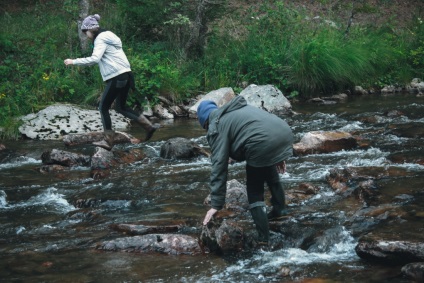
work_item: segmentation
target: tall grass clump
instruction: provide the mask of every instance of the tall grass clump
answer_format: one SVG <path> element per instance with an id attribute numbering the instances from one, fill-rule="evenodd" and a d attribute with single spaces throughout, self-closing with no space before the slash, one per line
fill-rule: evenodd
<path id="1" fill-rule="evenodd" d="M 293 9 L 280 1 L 269 1 L 252 10 L 243 23 L 242 36 L 235 37 L 229 33 L 216 34 L 209 40 L 207 52 L 203 62 L 204 87 L 221 86 L 225 84 L 238 85 L 242 82 L 261 84 L 273 84 L 288 93 L 298 93 L 305 97 L 351 89 L 356 85 L 367 87 L 389 82 L 388 78 L 399 79 L 400 74 L 399 69 L 394 69 L 403 58 L 400 54 L 407 54 L 406 46 L 395 46 L 404 42 L 388 27 L 374 27 L 357 24 L 353 26 L 347 31 L 343 24 L 309 16 L 306 11 Z M 420 46 L 416 45 L 416 58 L 421 52 Z M 412 65 L 405 62 L 405 69 Z"/>

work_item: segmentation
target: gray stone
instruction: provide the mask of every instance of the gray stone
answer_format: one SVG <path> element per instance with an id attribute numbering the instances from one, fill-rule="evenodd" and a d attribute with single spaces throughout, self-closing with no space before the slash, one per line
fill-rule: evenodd
<path id="1" fill-rule="evenodd" d="M 30 114 L 21 118 L 23 125 L 19 129 L 20 133 L 31 139 L 50 140 L 57 140 L 62 139 L 65 135 L 73 133 L 83 133 L 103 131 L 100 114 L 98 110 L 86 110 L 73 105 L 58 104 L 47 107 L 35 114 Z M 110 110 L 110 113 L 114 129 L 127 129 L 130 124 L 130 120 L 113 110 Z"/>
<path id="2" fill-rule="evenodd" d="M 220 107 L 227 103 L 236 96 L 232 88 L 226 87 L 225 88 L 221 88 L 217 90 L 212 91 L 207 94 L 194 104 L 189 110 L 189 116 L 193 118 L 197 118 L 197 109 L 200 103 L 205 100 L 210 100 L 214 101 L 217 105 L 219 107 Z"/>
<path id="3" fill-rule="evenodd" d="M 243 96 L 249 104 L 265 110 L 271 113 L 278 115 L 283 115 L 290 114 L 292 106 L 288 99 L 284 96 L 282 92 L 273 85 L 263 85 L 259 86 L 254 84 L 251 84 L 239 94 Z"/>

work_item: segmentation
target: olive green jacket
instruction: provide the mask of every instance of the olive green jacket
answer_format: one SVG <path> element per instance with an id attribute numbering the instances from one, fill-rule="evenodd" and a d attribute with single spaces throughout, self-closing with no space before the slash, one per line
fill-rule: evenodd
<path id="1" fill-rule="evenodd" d="M 237 161 L 246 161 L 248 165 L 255 167 L 265 167 L 274 165 L 285 160 L 293 154 L 293 135 L 290 128 L 286 122 L 278 117 L 254 106 L 248 105 L 244 97 L 238 96 L 225 105 L 211 112 L 209 116 L 209 125 L 207 135 L 207 139 L 212 151 L 211 159 L 212 165 L 210 184 L 211 188 L 211 204 L 213 208 L 220 210 L 225 203 L 225 199 L 229 157 Z"/>

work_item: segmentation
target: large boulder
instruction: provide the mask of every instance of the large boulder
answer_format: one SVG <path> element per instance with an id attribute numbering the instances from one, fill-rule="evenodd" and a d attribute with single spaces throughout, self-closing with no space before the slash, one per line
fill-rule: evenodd
<path id="1" fill-rule="evenodd" d="M 235 96 L 233 89 L 229 87 L 224 87 L 226 88 L 221 88 L 217 90 L 212 91 L 208 93 L 193 105 L 189 110 L 189 117 L 193 118 L 197 118 L 197 109 L 200 103 L 205 100 L 210 100 L 214 101 L 217 105 L 219 107 L 220 107 L 232 100 Z"/>
<path id="2" fill-rule="evenodd" d="M 34 114 L 27 115 L 21 118 L 23 125 L 19 127 L 20 133 L 31 139 L 50 140 L 55 140 L 62 139 L 64 135 L 72 133 L 86 133 L 90 132 L 103 131 L 103 128 L 99 111 L 83 109 L 73 105 L 57 104 L 48 107 Z M 110 110 L 112 124 L 115 129 L 127 129 L 130 125 L 130 120 L 113 110 Z"/>
<path id="3" fill-rule="evenodd" d="M 345 132 L 340 132 L 336 131 L 332 132 L 318 131 L 314 131 L 308 133 L 304 135 L 300 142 L 293 145 L 294 153 L 299 156 L 301 155 L 314 154 L 329 153 L 344 150 L 349 150 L 354 148 L 358 146 L 357 140 L 349 133 Z"/>
<path id="4" fill-rule="evenodd" d="M 243 96 L 246 100 L 248 104 L 252 105 L 265 110 L 268 112 L 275 114 L 279 116 L 291 114 L 291 110 L 292 106 L 288 99 L 284 96 L 282 92 L 273 85 L 263 85 L 259 86 L 254 84 L 251 84 L 240 93 L 240 96 Z"/>

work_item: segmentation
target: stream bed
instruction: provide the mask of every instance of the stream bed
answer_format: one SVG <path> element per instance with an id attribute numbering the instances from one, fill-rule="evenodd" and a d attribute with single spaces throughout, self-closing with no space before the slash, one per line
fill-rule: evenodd
<path id="1" fill-rule="evenodd" d="M 110 228 L 110 224 L 147 222 L 172 224 L 184 222 L 187 233 L 195 235 L 200 233 L 202 219 L 208 209 L 203 203 L 209 192 L 210 160 L 205 157 L 183 160 L 164 160 L 159 157 L 160 146 L 172 137 L 185 137 L 207 148 L 205 133 L 196 120 L 180 119 L 173 121 L 160 121 L 162 127 L 149 142 L 136 145 L 118 145 L 117 150 L 132 147 L 144 149 L 148 156 L 146 160 L 114 168 L 105 179 L 95 180 L 89 177 L 90 168 L 78 167 L 66 172 L 52 174 L 40 172 L 42 152 L 53 148 L 93 154 L 94 146 L 81 146 L 77 148 L 66 148 L 61 141 L 38 141 L 34 140 L 2 141 L 8 150 L 0 158 L 0 282 L 411 282 L 399 275 L 400 268 L 365 261 L 357 256 L 355 249 L 359 237 L 348 223 L 350 216 L 362 208 L 363 204 L 353 197 L 340 198 L 325 180 L 331 169 L 347 167 L 368 170 L 399 172 L 375 178 L 381 194 L 380 203 L 402 202 L 403 211 L 414 212 L 388 220 L 386 225 L 376 227 L 375 233 L 401 239 L 421 240 L 424 233 L 424 99 L 410 94 L 386 95 L 351 97 L 346 102 L 327 105 L 306 104 L 293 104 L 293 110 L 298 114 L 286 119 L 295 134 L 295 143 L 310 131 L 343 131 L 360 135 L 368 141 L 368 146 L 348 151 L 292 157 L 287 162 L 287 173 L 280 176 L 287 187 L 295 187 L 302 183 L 309 183 L 320 188 L 319 193 L 307 201 L 289 204 L 290 210 L 297 216 L 290 225 L 302 222 L 322 223 L 325 228 L 322 244 L 304 249 L 293 245 L 274 251 L 259 250 L 246 253 L 220 255 L 209 253 L 194 256 L 113 252 L 100 251 L 93 248 L 97 243 L 124 236 Z M 245 163 L 230 165 L 228 181 L 234 179 L 245 184 Z M 97 203 L 91 207 L 79 208 L 75 205 L 79 200 L 90 200 Z M 128 133 L 142 137 L 143 132 L 134 127 Z"/>

